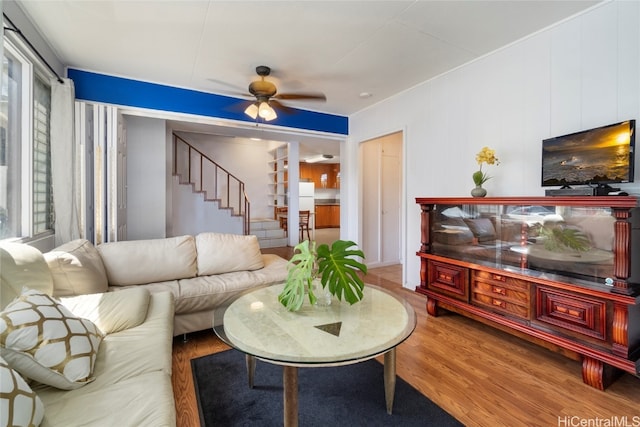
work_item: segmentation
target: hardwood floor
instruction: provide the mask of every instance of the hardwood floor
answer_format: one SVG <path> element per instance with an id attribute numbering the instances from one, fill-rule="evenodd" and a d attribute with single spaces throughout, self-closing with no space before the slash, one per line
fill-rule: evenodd
<path id="1" fill-rule="evenodd" d="M 366 281 L 398 292 L 411 303 L 416 311 L 418 320 L 415 333 L 397 349 L 397 374 L 467 426 L 588 426 L 621 425 L 632 426 L 640 426 L 640 379 L 626 373 L 603 392 L 582 383 L 580 363 L 480 323 L 455 314 L 451 314 L 435 318 L 426 314 L 426 298 L 400 286 L 400 266 L 370 269 Z M 174 340 L 173 359 L 173 385 L 176 402 L 177 427 L 198 426 L 199 420 L 189 359 L 217 352 L 227 348 L 209 330 L 189 335 L 185 344 L 180 336 Z M 289 257 L 287 250 L 276 249 L 269 252 Z"/>

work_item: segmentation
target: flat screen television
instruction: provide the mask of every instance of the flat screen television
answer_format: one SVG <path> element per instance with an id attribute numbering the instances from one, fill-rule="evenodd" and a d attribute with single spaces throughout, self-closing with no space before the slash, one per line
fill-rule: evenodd
<path id="1" fill-rule="evenodd" d="M 542 187 L 552 186 L 591 185 L 599 186 L 614 183 L 634 182 L 634 170 L 635 119 L 543 140 L 542 145 Z"/>

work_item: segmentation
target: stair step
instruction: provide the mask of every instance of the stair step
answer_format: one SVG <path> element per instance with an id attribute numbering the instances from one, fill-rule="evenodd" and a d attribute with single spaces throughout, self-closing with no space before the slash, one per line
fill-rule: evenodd
<path id="1" fill-rule="evenodd" d="M 280 224 L 278 220 L 267 218 L 252 218 L 250 222 L 250 234 L 257 236 L 259 242 L 260 248 L 270 248 L 287 246 L 288 240 L 283 229 L 280 228 Z"/>
<path id="2" fill-rule="evenodd" d="M 258 239 L 265 238 L 280 238 L 285 237 L 285 233 L 284 230 L 280 229 L 269 229 L 265 230 L 250 230 L 250 234 L 254 235 L 258 237 Z"/>
<path id="3" fill-rule="evenodd" d="M 250 221 L 250 230 L 267 230 L 280 229 L 280 224 L 278 220 L 269 219 L 263 218 L 252 218 Z"/>
<path id="4" fill-rule="evenodd" d="M 283 238 L 268 238 L 258 239 L 259 241 L 260 248 L 263 249 L 268 248 L 283 247 L 287 246 L 287 238 L 281 237 Z"/>

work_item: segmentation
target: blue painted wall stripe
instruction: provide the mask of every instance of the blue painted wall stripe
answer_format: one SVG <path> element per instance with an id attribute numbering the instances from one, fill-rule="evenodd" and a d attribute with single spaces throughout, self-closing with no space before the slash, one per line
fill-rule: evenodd
<path id="1" fill-rule="evenodd" d="M 254 123 L 252 119 L 244 114 L 245 100 L 236 98 L 140 81 L 79 70 L 70 68 L 67 73 L 68 77 L 74 81 L 76 98 L 82 100 L 173 112 L 183 113 L 249 122 Z M 287 114 L 279 113 L 278 118 L 268 123 L 287 127 L 348 135 L 348 117 L 296 109 L 294 114 Z"/>

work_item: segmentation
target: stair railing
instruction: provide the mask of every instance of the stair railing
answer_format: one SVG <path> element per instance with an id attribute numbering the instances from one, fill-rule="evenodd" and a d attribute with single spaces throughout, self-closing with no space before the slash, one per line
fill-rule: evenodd
<path id="1" fill-rule="evenodd" d="M 221 209 L 232 209 L 232 216 L 243 216 L 243 234 L 248 235 L 250 231 L 250 202 L 245 190 L 245 183 L 236 177 L 205 154 L 174 133 L 173 174 L 179 177 L 181 183 L 190 183 L 196 192 L 201 192 L 205 194 L 205 200 L 217 201 Z M 186 176 L 187 182 L 182 181 Z"/>

